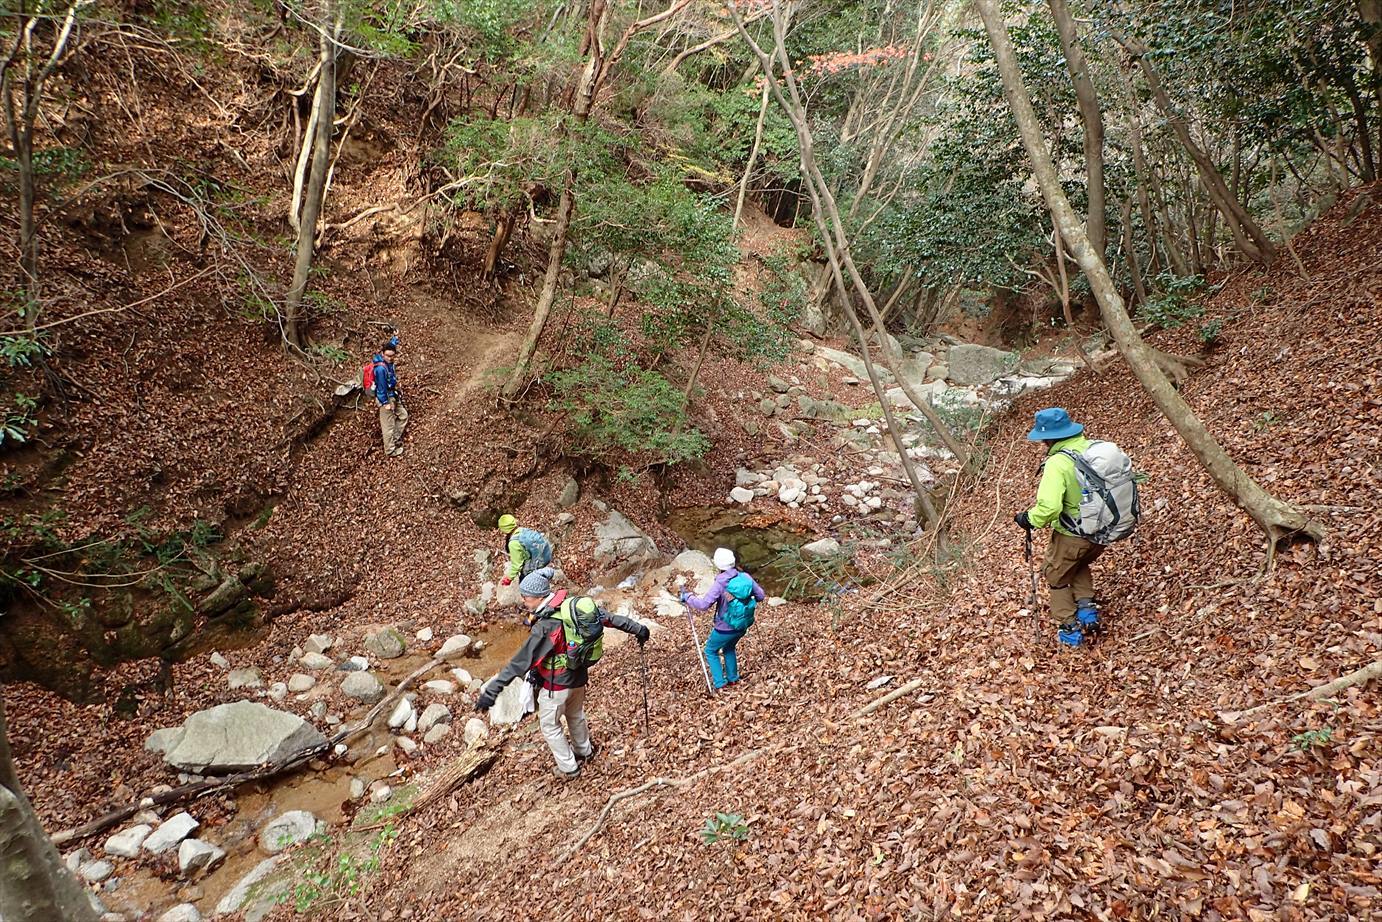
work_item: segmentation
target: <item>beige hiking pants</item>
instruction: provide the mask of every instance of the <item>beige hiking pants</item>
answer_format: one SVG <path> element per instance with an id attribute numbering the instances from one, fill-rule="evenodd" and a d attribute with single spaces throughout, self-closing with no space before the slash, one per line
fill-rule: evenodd
<path id="1" fill-rule="evenodd" d="M 587 687 L 582 687 L 552 691 L 539 688 L 536 692 L 539 723 L 544 737 L 551 750 L 559 770 L 566 773 L 574 772 L 578 766 L 576 756 L 588 757 L 592 751 L 587 722 L 583 708 Z M 561 723 L 563 718 L 571 736 L 569 744 Z"/>
<path id="2" fill-rule="evenodd" d="M 409 414 L 405 406 L 399 402 L 395 402 L 392 407 L 388 405 L 381 405 L 379 411 L 379 417 L 384 449 L 386 454 L 392 453 L 398 445 L 407 423 Z"/>
<path id="3" fill-rule="evenodd" d="M 1082 538 L 1069 536 L 1053 531 L 1042 566 L 1042 572 L 1050 589 L 1050 606 L 1053 617 L 1062 625 L 1075 617 L 1077 599 L 1094 599 L 1094 585 L 1089 565 L 1103 553 L 1105 547 Z"/>

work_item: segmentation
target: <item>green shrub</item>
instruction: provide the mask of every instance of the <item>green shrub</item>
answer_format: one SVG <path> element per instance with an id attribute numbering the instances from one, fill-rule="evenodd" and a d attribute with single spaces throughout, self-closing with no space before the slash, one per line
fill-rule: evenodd
<path id="1" fill-rule="evenodd" d="M 1139 309 L 1138 316 L 1144 322 L 1154 324 L 1164 329 L 1173 329 L 1202 316 L 1204 307 L 1190 301 L 1191 296 L 1201 291 L 1205 285 L 1205 279 L 1200 275 L 1178 276 L 1168 273 L 1161 273 L 1155 278 L 1161 289 L 1160 294 L 1144 303 Z"/>

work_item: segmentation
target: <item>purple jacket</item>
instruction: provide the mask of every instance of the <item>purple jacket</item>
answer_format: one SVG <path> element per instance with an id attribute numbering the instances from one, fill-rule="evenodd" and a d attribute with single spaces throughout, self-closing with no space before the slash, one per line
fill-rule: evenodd
<path id="1" fill-rule="evenodd" d="M 722 633 L 737 633 L 723 619 L 723 612 L 726 601 L 726 584 L 739 573 L 738 569 L 732 567 L 719 573 L 710 589 L 702 596 L 696 596 L 688 593 L 685 600 L 688 605 L 697 610 L 707 610 L 714 603 L 716 612 L 713 629 Z M 766 594 L 755 579 L 753 597 L 759 601 L 764 601 Z"/>

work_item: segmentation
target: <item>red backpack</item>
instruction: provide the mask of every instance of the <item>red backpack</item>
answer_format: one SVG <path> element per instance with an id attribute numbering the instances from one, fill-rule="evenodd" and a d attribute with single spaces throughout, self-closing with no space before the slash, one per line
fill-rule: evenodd
<path id="1" fill-rule="evenodd" d="M 361 386 L 364 391 L 370 394 L 374 394 L 375 390 L 375 370 L 378 363 L 372 358 L 362 366 L 361 381 Z"/>

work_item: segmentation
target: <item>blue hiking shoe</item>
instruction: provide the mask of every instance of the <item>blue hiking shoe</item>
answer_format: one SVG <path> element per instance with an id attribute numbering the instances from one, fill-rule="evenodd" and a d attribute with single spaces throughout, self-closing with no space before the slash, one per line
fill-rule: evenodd
<path id="1" fill-rule="evenodd" d="M 1073 647 L 1077 647 L 1081 645 L 1084 639 L 1083 629 L 1078 621 L 1071 621 L 1061 625 L 1058 631 L 1058 640 L 1061 644 Z"/>
<path id="2" fill-rule="evenodd" d="M 1097 632 L 1101 626 L 1099 612 L 1094 602 L 1086 599 L 1077 601 L 1076 620 L 1084 632 Z"/>

